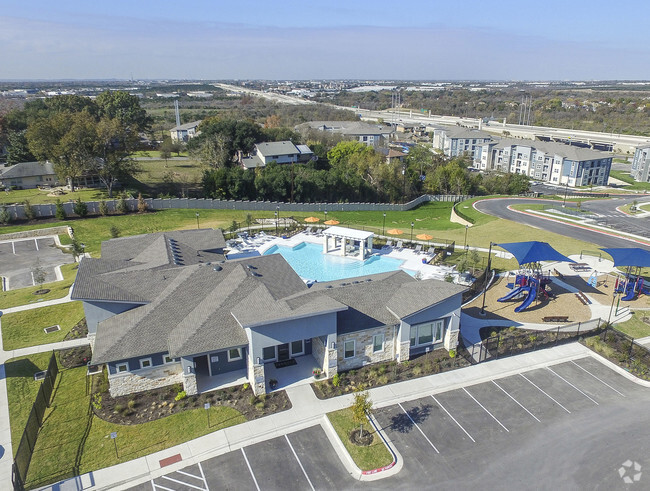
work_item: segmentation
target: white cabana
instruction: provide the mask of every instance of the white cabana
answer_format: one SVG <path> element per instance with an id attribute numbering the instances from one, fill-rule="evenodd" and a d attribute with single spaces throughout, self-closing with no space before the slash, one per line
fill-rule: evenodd
<path id="1" fill-rule="evenodd" d="M 332 226 L 323 231 L 324 240 L 323 245 L 323 253 L 328 254 L 335 254 L 349 257 L 361 260 L 365 260 L 367 254 L 371 252 L 374 233 L 337 226 Z M 330 238 L 334 240 L 330 244 Z"/>

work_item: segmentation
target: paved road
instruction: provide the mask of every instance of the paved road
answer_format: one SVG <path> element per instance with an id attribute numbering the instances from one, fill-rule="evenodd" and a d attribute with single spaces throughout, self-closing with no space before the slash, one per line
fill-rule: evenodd
<path id="1" fill-rule="evenodd" d="M 501 218 L 510 220 L 544 230 L 591 243 L 598 247 L 614 248 L 619 247 L 639 247 L 650 250 L 650 245 L 641 244 L 621 237 L 605 234 L 595 231 L 545 219 L 535 216 L 524 214 L 508 209 L 508 206 L 518 204 L 541 204 L 540 200 L 530 199 L 498 198 L 500 199 L 490 199 L 477 202 L 475 206 L 481 212 Z M 535 237 L 521 237 L 522 240 L 535 240 Z"/>
<path id="2" fill-rule="evenodd" d="M 646 195 L 635 195 L 631 196 L 618 196 L 605 200 L 586 201 L 581 204 L 582 208 L 591 212 L 597 216 L 597 224 L 609 227 L 625 232 L 643 236 L 650 238 L 650 220 L 647 216 L 643 217 L 630 216 L 616 210 L 616 208 L 636 201 L 640 204 L 645 203 L 650 203 L 650 196 Z"/>

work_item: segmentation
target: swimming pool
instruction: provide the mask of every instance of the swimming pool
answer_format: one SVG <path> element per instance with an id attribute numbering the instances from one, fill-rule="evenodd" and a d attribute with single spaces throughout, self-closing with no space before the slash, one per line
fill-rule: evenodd
<path id="1" fill-rule="evenodd" d="M 364 261 L 326 254 L 322 254 L 323 245 L 303 242 L 293 247 L 275 245 L 265 251 L 264 255 L 278 253 L 283 256 L 301 278 L 320 281 L 329 281 L 398 270 L 405 261 L 383 256 L 372 256 Z"/>

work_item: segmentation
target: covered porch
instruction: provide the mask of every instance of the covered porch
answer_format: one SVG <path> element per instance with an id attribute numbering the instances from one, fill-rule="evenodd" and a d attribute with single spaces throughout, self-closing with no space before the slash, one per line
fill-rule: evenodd
<path id="1" fill-rule="evenodd" d="M 266 383 L 267 383 L 267 392 L 284 389 L 290 387 L 312 383 L 313 381 L 317 380 L 313 375 L 313 370 L 317 368 L 322 370 L 322 367 L 311 354 L 293 358 L 297 364 L 277 368 L 275 363 L 271 362 L 264 365 Z M 270 380 L 277 380 L 277 385 L 271 390 Z M 326 375 L 321 375 L 322 379 Z"/>
<path id="2" fill-rule="evenodd" d="M 243 385 L 243 384 L 248 382 L 247 368 L 246 370 L 245 368 L 229 372 L 213 375 L 197 373 L 196 379 L 197 381 L 197 389 L 199 393 L 208 392 L 233 386 Z"/>
<path id="3" fill-rule="evenodd" d="M 323 231 L 323 253 L 344 256 L 363 261 L 372 253 L 372 248 L 374 233 L 365 231 L 336 226 L 332 226 Z"/>

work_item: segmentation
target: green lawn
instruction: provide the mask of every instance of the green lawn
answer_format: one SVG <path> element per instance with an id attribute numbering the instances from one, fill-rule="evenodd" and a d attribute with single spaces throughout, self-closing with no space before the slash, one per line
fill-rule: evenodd
<path id="1" fill-rule="evenodd" d="M 61 298 L 66 296 L 75 279 L 78 265 L 75 263 L 63 265 L 61 269 L 64 279 L 61 281 L 57 281 L 43 284 L 42 288 L 51 290 L 47 293 L 42 295 L 34 295 L 34 291 L 40 289 L 40 287 L 30 287 L 2 292 L 0 299 L 0 310 L 12 307 Z"/>
<path id="2" fill-rule="evenodd" d="M 349 438 L 349 434 L 360 426 L 353 421 L 351 408 L 346 408 L 341 410 L 329 413 L 327 415 L 339 437 L 357 466 L 362 470 L 373 470 L 390 464 L 393 460 L 393 456 L 386 447 L 381 438 L 375 431 L 373 426 L 368 422 L 364 425 L 364 431 L 368 430 L 374 433 L 374 439 L 372 444 L 368 446 L 359 446 L 352 443 Z"/>
<path id="3" fill-rule="evenodd" d="M 46 484 L 60 478 L 77 464 L 79 473 L 85 473 L 143 456 L 245 421 L 244 415 L 229 407 L 213 406 L 210 410 L 210 427 L 207 426 L 206 410 L 202 408 L 186 411 L 149 423 L 127 426 L 108 423 L 94 416 L 90 418 L 88 412 L 90 397 L 86 395 L 86 367 L 61 371 L 52 406 L 46 414 L 45 421 L 39 435 L 28 473 L 28 487 Z M 47 368 L 50 352 L 11 360 L 6 363 L 12 438 L 15 452 L 40 382 L 33 382 L 33 372 Z M 111 432 L 117 432 L 118 457 L 116 457 L 113 442 L 109 437 Z"/>
<path id="4" fill-rule="evenodd" d="M 66 190 L 65 195 L 57 196 L 47 196 L 51 191 L 35 189 L 16 190 L 12 190 L 7 193 L 3 191 L 0 194 L 0 205 L 4 204 L 7 205 L 16 203 L 21 204 L 27 199 L 32 205 L 47 203 L 55 203 L 58 199 L 63 202 L 80 199 L 83 201 L 96 201 L 106 199 L 107 195 L 103 188 L 98 188 L 88 189 L 84 188 L 73 193 Z"/>
<path id="5" fill-rule="evenodd" d="M 139 150 L 130 155 L 135 158 L 139 157 L 156 158 L 160 158 L 160 151 L 156 150 Z M 177 156 L 185 157 L 189 156 L 187 151 L 181 151 L 179 156 L 176 152 L 172 152 L 172 157 L 179 157 Z"/>
<path id="6" fill-rule="evenodd" d="M 12 445 L 14 457 L 16 452 L 33 403 L 42 381 L 34 381 L 33 377 L 34 373 L 47 369 L 51 352 L 11 359 L 5 363 L 6 379 L 8 399 Z"/>
<path id="7" fill-rule="evenodd" d="M 175 182 L 186 179 L 188 183 L 195 185 L 201 181 L 203 169 L 197 161 L 193 160 L 139 160 L 138 163 L 141 168 L 141 172 L 136 175 L 137 179 L 144 184 L 151 186 L 162 184 L 164 181 L 164 176 L 169 173 L 173 173 Z"/>
<path id="8" fill-rule="evenodd" d="M 66 335 L 78 322 L 84 318 L 83 304 L 79 301 L 11 313 L 3 315 L 1 320 L 3 345 L 5 350 L 12 350 L 32 346 L 62 341 Z M 55 325 L 59 325 L 61 330 L 46 334 L 42 329 Z"/>
<path id="9" fill-rule="evenodd" d="M 635 311 L 631 319 L 625 322 L 615 324 L 615 328 L 624 333 L 636 339 L 650 336 L 650 325 L 641 319 L 645 317 L 650 317 L 650 312 L 646 311 Z"/>
<path id="10" fill-rule="evenodd" d="M 629 184 L 629 186 L 625 186 L 624 190 L 633 190 L 650 191 L 650 183 L 646 182 L 638 182 L 633 179 L 628 171 L 610 170 L 610 176 Z"/>

